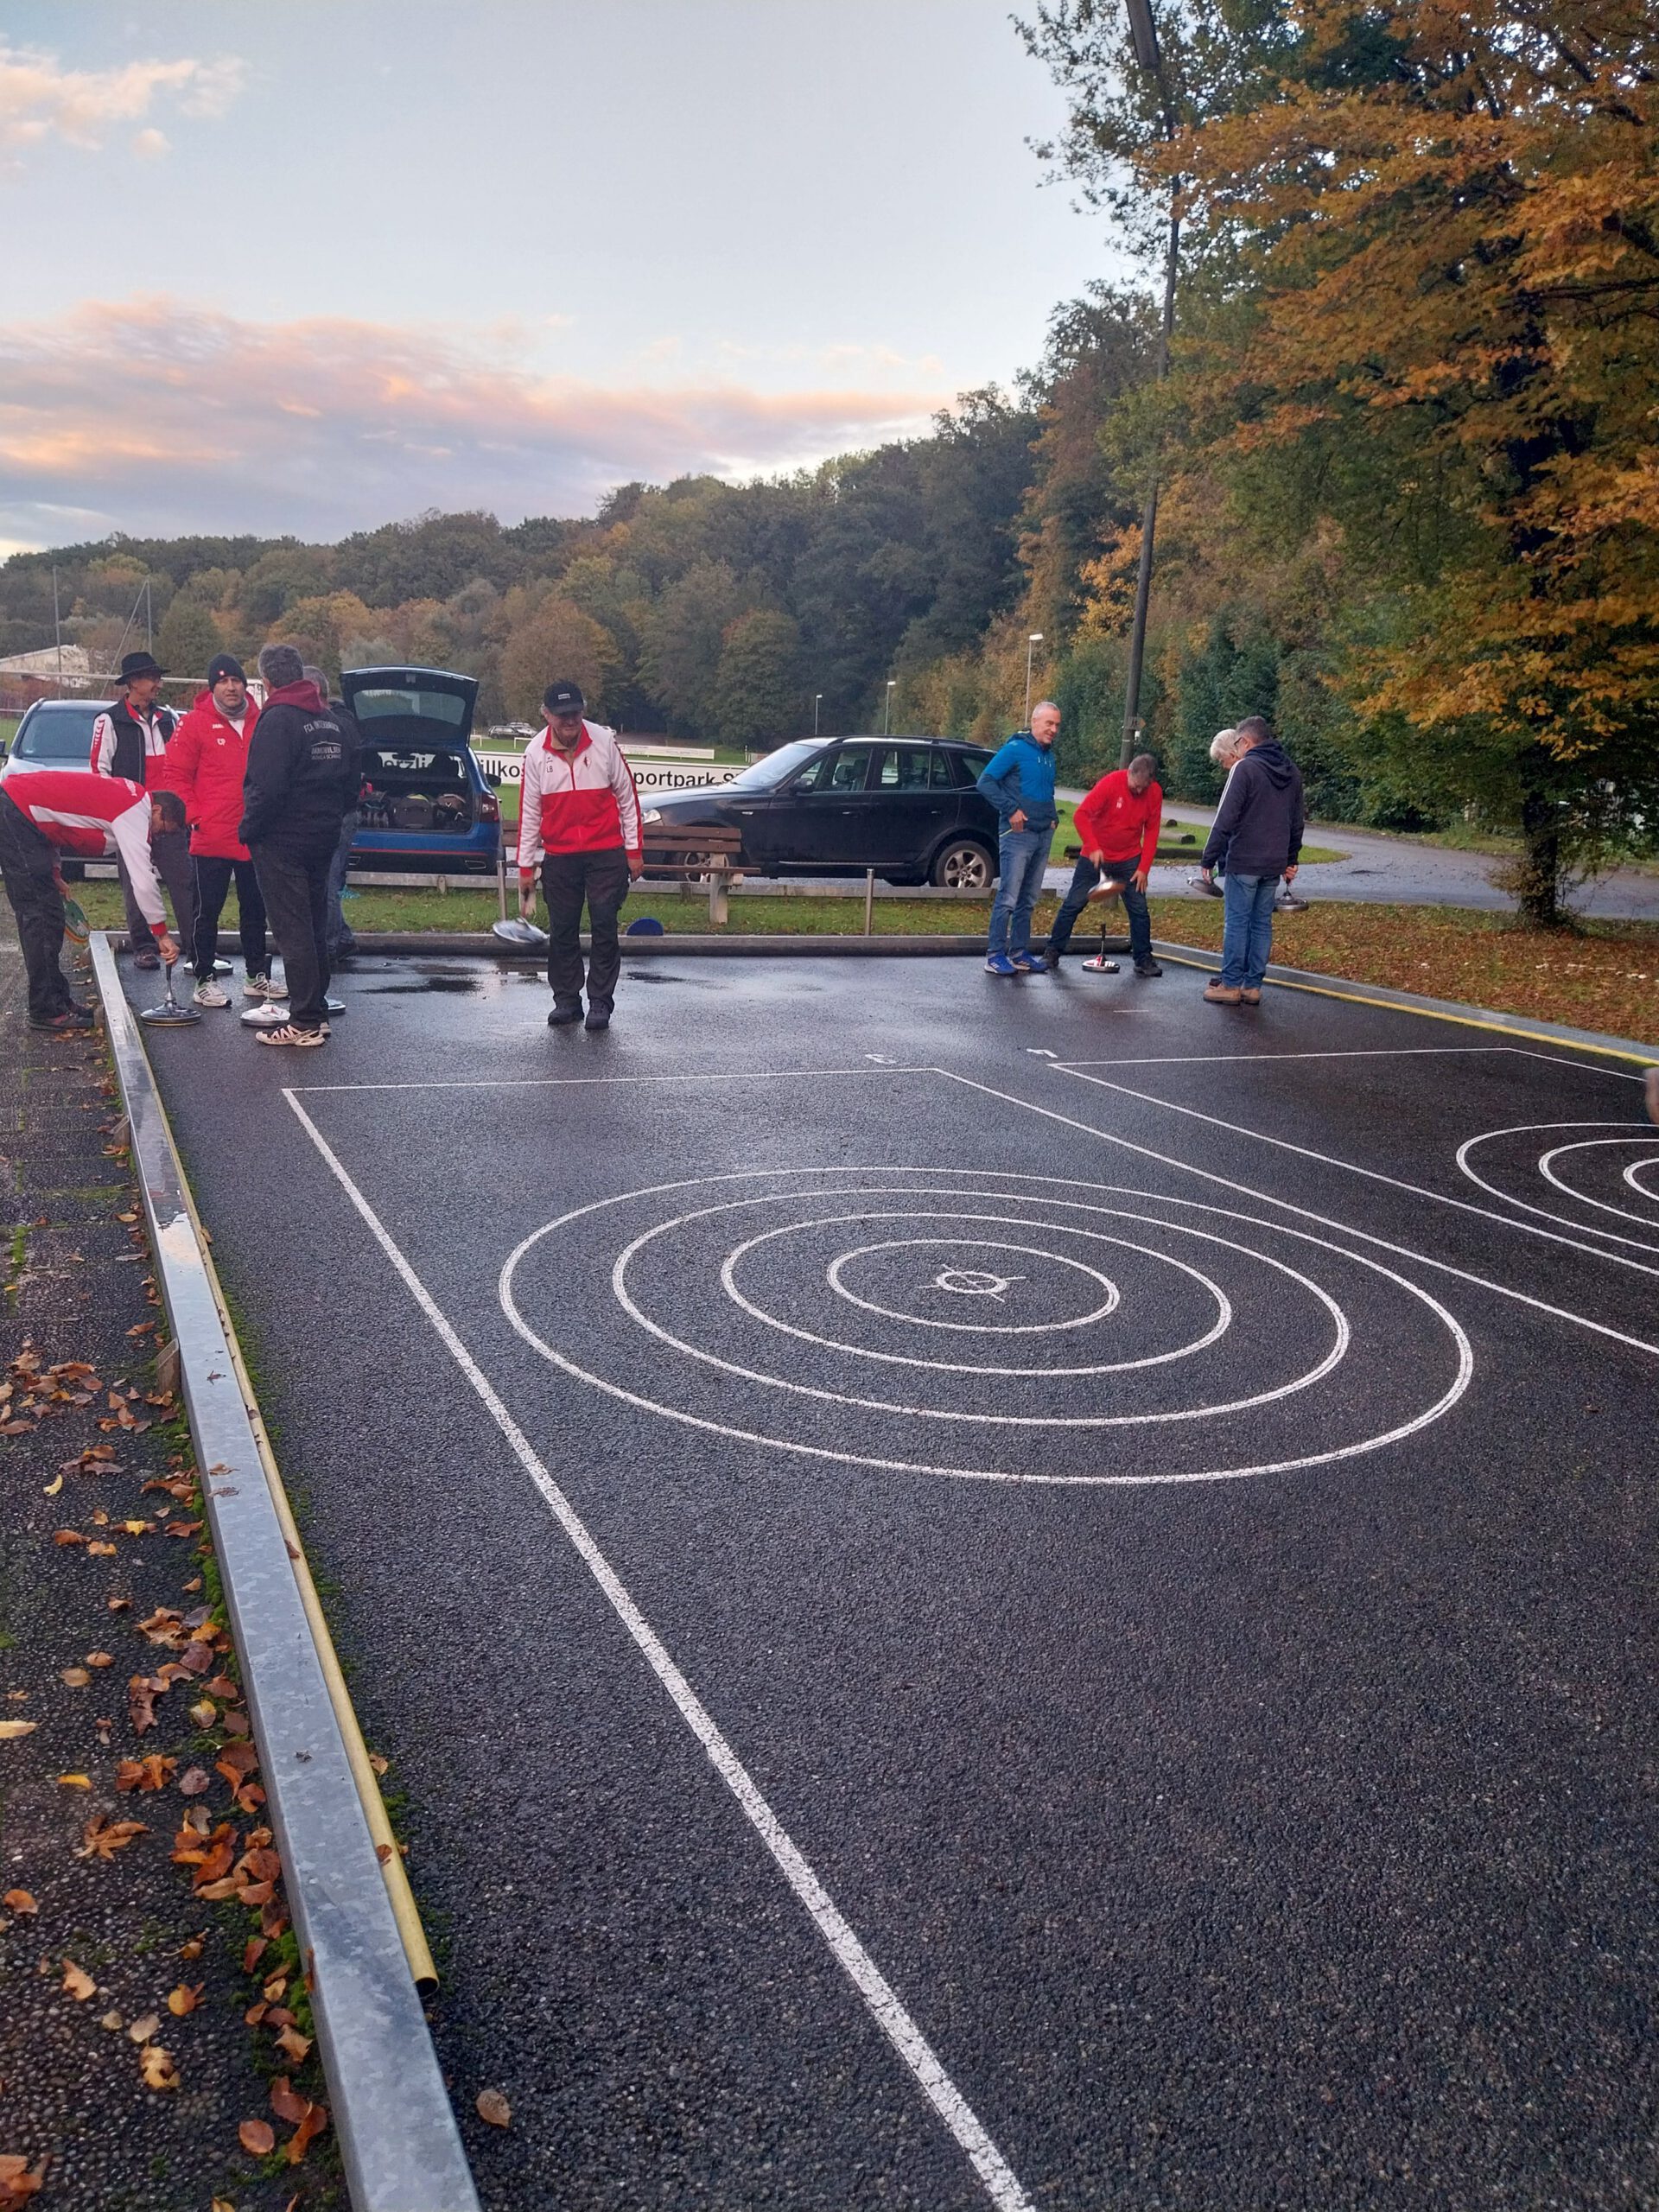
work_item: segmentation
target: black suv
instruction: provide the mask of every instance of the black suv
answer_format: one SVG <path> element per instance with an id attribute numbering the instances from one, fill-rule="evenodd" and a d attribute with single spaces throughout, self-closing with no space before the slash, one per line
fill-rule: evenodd
<path id="1" fill-rule="evenodd" d="M 684 828 L 686 856 L 696 857 L 698 826 L 736 828 L 742 838 L 740 865 L 751 874 L 849 874 L 871 869 L 889 883 L 983 890 L 994 881 L 997 869 L 998 826 L 995 810 L 975 788 L 991 753 L 956 741 L 861 737 L 823 741 L 805 740 L 788 743 L 747 768 L 731 783 L 703 792 L 659 800 L 644 812 L 645 826 L 658 834 Z"/>

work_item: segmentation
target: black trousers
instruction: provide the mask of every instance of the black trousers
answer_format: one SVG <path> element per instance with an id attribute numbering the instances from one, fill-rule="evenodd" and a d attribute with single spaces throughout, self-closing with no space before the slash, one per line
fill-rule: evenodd
<path id="1" fill-rule="evenodd" d="M 232 879 L 238 895 L 240 946 L 247 974 L 251 976 L 267 974 L 267 914 L 253 861 L 198 854 L 193 861 L 196 919 L 192 964 L 199 982 L 213 975 L 220 917 Z"/>
<path id="2" fill-rule="evenodd" d="M 549 938 L 548 978 L 556 1001 L 567 1002 L 580 996 L 584 983 L 580 941 L 582 912 L 585 902 L 590 917 L 591 950 L 587 982 L 590 1004 L 611 1006 L 620 970 L 618 916 L 628 892 L 630 878 L 626 850 L 620 847 L 594 852 L 543 855 L 541 882 L 546 906 Z"/>
<path id="3" fill-rule="evenodd" d="M 1149 912 L 1145 894 L 1131 880 L 1140 863 L 1139 854 L 1098 868 L 1085 853 L 1077 861 L 1071 885 L 1051 928 L 1047 950 L 1056 956 L 1068 948 L 1071 933 L 1097 883 L 1108 877 L 1122 881 L 1122 901 L 1128 920 L 1132 957 L 1136 965 L 1151 961 L 1152 947 Z"/>
<path id="4" fill-rule="evenodd" d="M 65 905 L 55 878 L 57 855 L 54 847 L 6 794 L 0 789 L 0 877 L 15 914 L 25 964 L 29 1018 L 35 1020 L 48 1020 L 67 1010 L 74 1001 L 59 963 L 65 929 Z"/>
<path id="5" fill-rule="evenodd" d="M 329 872 L 337 841 L 331 831 L 326 842 L 290 846 L 269 841 L 252 849 L 254 864 L 270 929 L 283 959 L 291 1022 L 295 1027 L 313 1029 L 322 1026 L 330 971 L 327 945 Z"/>

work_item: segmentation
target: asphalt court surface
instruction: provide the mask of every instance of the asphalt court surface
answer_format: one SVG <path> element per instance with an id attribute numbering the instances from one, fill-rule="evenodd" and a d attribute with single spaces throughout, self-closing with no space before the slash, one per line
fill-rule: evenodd
<path id="1" fill-rule="evenodd" d="M 1255 1014 L 1204 1007 L 1194 971 L 999 983 L 966 960 L 657 960 L 626 971 L 610 1035 L 548 1032 L 544 985 L 485 963 L 360 964 L 326 1052 L 268 1052 L 229 1015 L 147 1040 L 334 1611 L 366 1729 L 410 1796 L 411 1870 L 447 1972 L 437 2036 L 491 2206 L 1629 2206 L 1653 2201 L 1653 1427 L 1659 1359 L 1659 1149 L 1633 1070 L 1614 1060 L 1280 988 Z M 513 2103 L 510 2135 L 472 2126 L 471 2095 L 487 2083 Z"/>

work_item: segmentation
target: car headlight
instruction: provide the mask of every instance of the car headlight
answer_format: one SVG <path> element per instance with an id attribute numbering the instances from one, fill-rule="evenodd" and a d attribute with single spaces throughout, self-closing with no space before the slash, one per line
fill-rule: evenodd
<path id="1" fill-rule="evenodd" d="M 661 810 L 657 809 L 648 809 L 642 813 L 642 825 L 646 826 L 660 825 L 664 818 Z"/>

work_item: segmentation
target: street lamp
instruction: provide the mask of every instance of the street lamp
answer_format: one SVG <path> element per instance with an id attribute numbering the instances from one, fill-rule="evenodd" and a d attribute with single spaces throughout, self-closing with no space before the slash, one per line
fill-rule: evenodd
<path id="1" fill-rule="evenodd" d="M 1144 510 L 1135 601 L 1131 635 L 1120 765 L 1126 768 L 1135 752 L 1141 727 L 1139 709 L 1159 495 L 1156 452 Z M 1175 136 L 1174 118 L 1162 65 L 1150 0 L 1124 0 L 1136 65 L 1156 86 L 1166 143 Z M 1160 381 L 1167 374 L 1173 318 L 1180 225 L 1177 207 L 1178 181 L 1172 177 L 1163 309 L 1156 373 Z"/>
<path id="2" fill-rule="evenodd" d="M 884 704 L 883 734 L 888 734 L 890 730 L 891 695 L 896 685 L 896 679 L 890 679 L 887 681 Z"/>
<path id="3" fill-rule="evenodd" d="M 814 697 L 814 734 L 816 739 L 819 733 L 819 720 L 820 709 L 823 694 L 816 694 Z"/>
<path id="4" fill-rule="evenodd" d="M 1031 693 L 1033 686 L 1033 649 L 1035 644 L 1043 641 L 1043 632 L 1029 633 L 1027 644 L 1027 665 L 1026 680 L 1025 724 L 1029 725 L 1031 712 Z"/>

